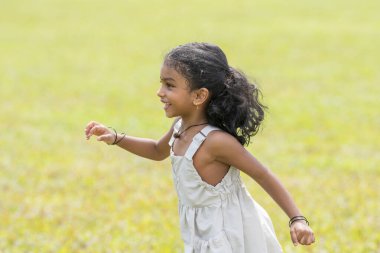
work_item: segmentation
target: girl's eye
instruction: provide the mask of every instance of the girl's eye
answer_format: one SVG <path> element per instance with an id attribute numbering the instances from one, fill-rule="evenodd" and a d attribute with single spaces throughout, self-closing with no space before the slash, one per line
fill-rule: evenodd
<path id="1" fill-rule="evenodd" d="M 160 83 L 167 88 L 170 89 L 176 86 L 172 84 L 161 80 Z"/>

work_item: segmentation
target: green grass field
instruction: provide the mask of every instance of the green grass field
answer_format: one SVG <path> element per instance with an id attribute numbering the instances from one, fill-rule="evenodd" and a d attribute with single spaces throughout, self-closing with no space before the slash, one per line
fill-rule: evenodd
<path id="1" fill-rule="evenodd" d="M 88 121 L 96 120 L 131 135 L 158 138 L 171 126 L 171 120 L 166 118 L 156 94 L 159 84 L 159 71 L 163 56 L 174 46 L 192 41 L 208 41 L 220 45 L 226 53 L 232 66 L 240 68 L 259 83 L 264 95 L 264 102 L 269 108 L 263 128 L 248 148 L 261 161 L 272 169 L 291 192 L 301 210 L 309 219 L 316 235 L 316 243 L 309 247 L 293 247 L 289 235 L 286 215 L 254 181 L 244 175 L 244 180 L 252 195 L 268 212 L 272 218 L 278 237 L 286 252 L 304 252 L 325 253 L 335 252 L 380 253 L 380 110 L 380 48 L 380 2 L 373 0 L 364 1 L 247 1 L 130 1 L 70 0 L 32 1 L 16 0 L 0 2 L 0 252 L 89 252 L 182 252 L 177 212 L 177 200 L 172 182 L 169 160 L 155 162 L 136 157 L 117 148 L 84 139 L 83 130 Z"/>

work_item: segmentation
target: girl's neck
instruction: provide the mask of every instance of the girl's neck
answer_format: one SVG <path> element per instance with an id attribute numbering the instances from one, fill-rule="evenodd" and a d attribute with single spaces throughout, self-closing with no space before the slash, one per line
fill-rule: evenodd
<path id="1" fill-rule="evenodd" d="M 181 118 L 182 120 L 181 129 L 185 129 L 193 125 L 203 124 L 208 122 L 206 116 L 202 116 L 200 115 L 196 117 L 186 117 L 182 116 Z"/>

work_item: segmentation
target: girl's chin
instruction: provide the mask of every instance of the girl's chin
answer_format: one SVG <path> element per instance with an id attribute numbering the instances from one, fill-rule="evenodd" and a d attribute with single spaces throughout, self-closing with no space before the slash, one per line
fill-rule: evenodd
<path id="1" fill-rule="evenodd" d="M 165 114 L 167 118 L 169 118 L 178 117 L 179 115 L 178 114 L 173 112 L 169 109 L 170 110 L 165 110 Z"/>
<path id="2" fill-rule="evenodd" d="M 167 111 L 165 111 L 165 114 L 167 118 L 171 118 L 179 116 L 177 115 L 176 115 Z"/>

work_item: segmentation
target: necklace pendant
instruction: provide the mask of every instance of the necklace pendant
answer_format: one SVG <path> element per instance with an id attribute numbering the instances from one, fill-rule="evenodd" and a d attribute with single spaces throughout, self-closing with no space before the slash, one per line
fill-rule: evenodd
<path id="1" fill-rule="evenodd" d="M 199 124 L 191 125 L 185 129 L 181 132 L 174 133 L 173 136 L 174 138 L 178 138 L 179 139 L 183 133 L 187 131 L 189 129 L 193 127 L 204 125 L 208 124 L 206 123 L 203 123 Z"/>

